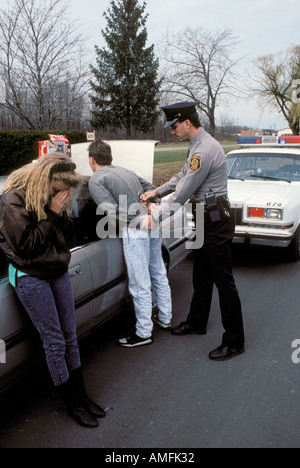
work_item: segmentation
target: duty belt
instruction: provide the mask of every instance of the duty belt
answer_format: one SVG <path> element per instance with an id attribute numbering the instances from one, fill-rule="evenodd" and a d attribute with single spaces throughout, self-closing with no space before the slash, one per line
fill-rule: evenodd
<path id="1" fill-rule="evenodd" d="M 227 196 L 219 196 L 217 197 L 213 194 L 207 194 L 206 200 L 204 204 L 204 211 L 205 215 L 209 218 L 211 222 L 216 222 L 230 217 L 230 209 L 231 207 L 230 202 Z M 196 203 L 193 203 L 193 210 L 194 212 Z"/>

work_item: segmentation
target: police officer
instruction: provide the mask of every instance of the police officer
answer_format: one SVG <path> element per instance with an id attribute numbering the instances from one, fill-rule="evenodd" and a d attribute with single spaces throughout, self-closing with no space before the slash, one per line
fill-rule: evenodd
<path id="1" fill-rule="evenodd" d="M 222 321 L 224 332 L 221 345 L 209 353 L 209 358 L 213 360 L 224 361 L 244 352 L 244 332 L 240 298 L 235 283 L 232 271 L 232 263 L 230 246 L 234 231 L 234 221 L 227 196 L 227 165 L 224 152 L 220 144 L 202 128 L 196 109 L 197 102 L 181 102 L 168 106 L 162 107 L 167 119 L 165 128 L 170 127 L 172 134 L 176 136 L 179 141 L 186 141 L 190 142 L 187 161 L 181 172 L 173 176 L 170 181 L 156 189 L 143 195 L 143 200 L 147 201 L 158 195 L 162 197 L 172 192 L 167 202 L 162 204 L 160 209 L 148 217 L 149 229 L 152 222 L 161 220 L 170 205 L 176 203 L 183 204 L 190 199 L 193 204 L 201 202 L 205 205 L 204 226 L 204 245 L 196 251 L 193 272 L 193 281 L 194 291 L 189 313 L 185 321 L 172 328 L 171 332 L 175 335 L 206 334 L 214 283 L 218 290 Z"/>

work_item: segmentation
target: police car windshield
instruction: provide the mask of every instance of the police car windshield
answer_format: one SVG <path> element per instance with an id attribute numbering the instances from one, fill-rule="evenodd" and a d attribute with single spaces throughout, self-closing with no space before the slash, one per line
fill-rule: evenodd
<path id="1" fill-rule="evenodd" d="M 281 153 L 269 153 L 238 153 L 232 154 L 227 156 L 228 166 L 228 178 L 233 179 L 252 180 L 256 178 L 266 180 L 283 180 L 288 182 L 293 181 L 300 181 L 300 155 Z"/>

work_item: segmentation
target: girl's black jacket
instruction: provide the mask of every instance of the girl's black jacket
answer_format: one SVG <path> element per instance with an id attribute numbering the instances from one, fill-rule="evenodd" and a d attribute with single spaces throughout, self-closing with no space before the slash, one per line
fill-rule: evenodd
<path id="1" fill-rule="evenodd" d="M 74 235 L 72 219 L 65 214 L 61 216 L 46 208 L 47 219 L 38 222 L 36 216 L 33 212 L 27 211 L 25 207 L 25 190 L 12 189 L 2 194 L 0 202 L 0 246 L 5 255 L 7 261 L 12 264 L 15 268 L 32 276 L 42 279 L 53 279 L 63 274 L 67 271 L 71 256 L 70 248 L 74 246 Z"/>

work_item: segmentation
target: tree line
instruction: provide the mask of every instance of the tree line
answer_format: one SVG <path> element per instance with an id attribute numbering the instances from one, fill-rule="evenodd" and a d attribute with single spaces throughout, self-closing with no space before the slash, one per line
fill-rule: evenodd
<path id="1" fill-rule="evenodd" d="M 160 42 L 159 58 L 155 56 L 153 45 L 148 46 L 146 2 L 136 0 L 112 0 L 104 14 L 107 26 L 101 32 L 106 45 L 102 48 L 95 46 L 96 64 L 89 64 L 86 58 L 91 54 L 86 50 L 84 38 L 79 34 L 77 21 L 70 21 L 69 8 L 66 0 L 13 0 L 7 8 L 0 10 L 0 129 L 31 129 L 64 128 L 68 130 L 97 130 L 109 138 L 163 138 L 163 123 L 158 106 L 178 101 L 192 100 L 199 102 L 198 108 L 203 126 L 213 135 L 217 133 L 216 116 L 216 107 L 233 99 L 255 93 L 263 103 L 273 105 L 280 111 L 295 134 L 299 134 L 300 104 L 300 45 L 294 45 L 281 54 L 273 54 L 256 58 L 256 73 L 248 89 L 240 83 L 236 69 L 246 57 L 236 57 L 235 53 L 238 43 L 231 30 L 211 32 L 200 26 L 194 29 L 187 27 L 175 35 L 165 33 Z M 229 122 L 231 127 L 235 127 L 234 122 Z"/>

